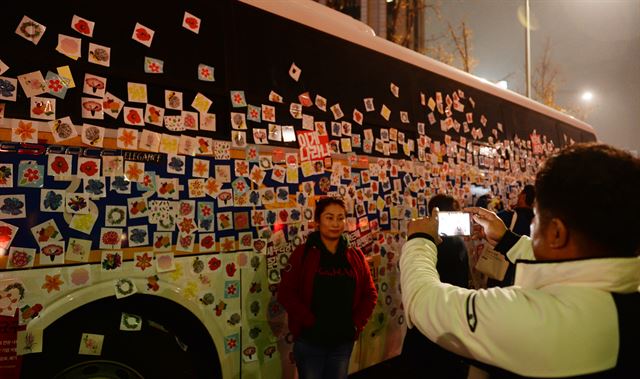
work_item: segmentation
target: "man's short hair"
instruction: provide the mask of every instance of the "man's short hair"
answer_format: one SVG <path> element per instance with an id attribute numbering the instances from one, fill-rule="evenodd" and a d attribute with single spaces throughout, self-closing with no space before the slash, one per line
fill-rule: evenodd
<path id="1" fill-rule="evenodd" d="M 579 234 L 585 242 L 595 242 L 594 253 L 599 249 L 605 249 L 597 254 L 585 254 L 603 256 L 636 256 L 640 245 L 640 198 L 638 190 L 640 186 L 640 160 L 628 153 L 604 144 L 592 143 L 588 144 L 577 144 L 564 149 L 547 160 L 537 174 L 535 184 L 537 206 L 543 227 L 552 218 L 560 218 L 570 230 Z"/>

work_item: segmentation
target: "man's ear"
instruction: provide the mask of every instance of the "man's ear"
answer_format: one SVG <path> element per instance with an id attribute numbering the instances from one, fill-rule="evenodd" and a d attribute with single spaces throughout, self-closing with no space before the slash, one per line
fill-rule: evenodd
<path id="1" fill-rule="evenodd" d="M 550 247 L 555 249 L 564 248 L 568 244 L 569 240 L 569 231 L 565 223 L 561 219 L 557 218 L 552 218 L 546 230 L 546 235 L 548 243 Z"/>

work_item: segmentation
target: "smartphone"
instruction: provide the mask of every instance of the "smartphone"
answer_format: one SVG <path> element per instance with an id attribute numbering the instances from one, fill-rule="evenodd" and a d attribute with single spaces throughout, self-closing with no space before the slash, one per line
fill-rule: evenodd
<path id="1" fill-rule="evenodd" d="M 451 212 L 441 211 L 439 214 L 439 223 L 438 234 L 446 236 L 469 236 L 471 233 L 471 229 L 470 214 L 463 212 Z"/>

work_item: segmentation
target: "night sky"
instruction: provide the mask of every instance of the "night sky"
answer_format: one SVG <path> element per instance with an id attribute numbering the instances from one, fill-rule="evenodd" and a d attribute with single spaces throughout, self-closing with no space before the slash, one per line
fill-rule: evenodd
<path id="1" fill-rule="evenodd" d="M 599 139 L 603 142 L 640 153 L 640 123 L 637 116 L 640 111 L 640 0 L 530 0 L 532 25 L 531 40 L 532 57 L 531 62 L 533 71 L 543 52 L 547 37 L 551 38 L 553 61 L 561 71 L 556 101 L 560 106 L 569 107 L 582 103 L 581 96 L 584 91 L 590 90 L 594 95 L 586 121 L 593 126 Z M 441 0 L 442 16 L 455 24 L 464 19 L 473 32 L 473 55 L 478 61 L 473 74 L 494 82 L 506 78 L 511 90 L 524 94 L 524 73 L 525 35 L 524 28 L 518 19 L 518 8 L 523 8 L 524 0 Z M 443 23 L 432 20 L 427 26 L 427 35 L 441 32 Z"/>

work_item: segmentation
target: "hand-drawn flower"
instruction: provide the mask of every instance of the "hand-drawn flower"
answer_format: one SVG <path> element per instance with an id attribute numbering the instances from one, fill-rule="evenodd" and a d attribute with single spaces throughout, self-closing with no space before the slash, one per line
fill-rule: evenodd
<path id="1" fill-rule="evenodd" d="M 60 156 L 56 156 L 51 164 L 51 168 L 57 175 L 65 173 L 69 170 L 69 166 L 67 160 Z"/>
<path id="2" fill-rule="evenodd" d="M 139 244 L 144 243 L 144 242 L 147 237 L 147 232 L 143 229 L 133 229 L 131 233 L 130 240 L 135 243 Z"/>
<path id="3" fill-rule="evenodd" d="M 208 77 L 210 76 L 210 72 L 208 68 L 202 68 L 200 73 L 201 73 L 202 78 L 203 77 Z"/>
<path id="4" fill-rule="evenodd" d="M 97 78 L 92 77 L 88 77 L 90 78 L 85 79 L 85 83 L 91 88 L 93 93 L 97 93 L 97 90 L 101 90 L 105 89 L 105 82 Z"/>
<path id="5" fill-rule="evenodd" d="M 203 248 L 209 249 L 214 245 L 214 241 L 213 237 L 209 235 L 205 237 L 200 240 L 200 246 L 205 247 Z M 213 268 L 211 268 L 211 260 L 209 261 L 210 267 L 213 271 Z"/>
<path id="6" fill-rule="evenodd" d="M 23 267 L 29 264 L 29 263 L 32 259 L 31 255 L 24 251 L 19 250 L 15 250 L 12 255 L 11 260 L 13 267 Z"/>
<path id="7" fill-rule="evenodd" d="M 15 216 L 21 213 L 23 209 L 25 204 L 17 198 L 5 198 L 2 206 L 0 206 L 0 212 L 11 215 Z"/>
<path id="8" fill-rule="evenodd" d="M 236 272 L 237 269 L 235 263 L 231 262 L 226 265 L 226 272 L 229 277 L 233 277 Z"/>
<path id="9" fill-rule="evenodd" d="M 84 162 L 80 165 L 79 170 L 79 171 L 83 173 L 89 177 L 94 176 L 98 171 L 98 167 L 96 163 L 92 160 Z"/>
<path id="10" fill-rule="evenodd" d="M 177 172 L 179 172 L 183 170 L 184 163 L 180 158 L 176 157 L 172 157 L 171 161 L 168 165 L 171 169 Z"/>
<path id="11" fill-rule="evenodd" d="M 191 203 L 186 202 L 182 202 L 180 205 L 179 211 L 181 216 L 186 216 L 191 214 L 193 210 L 193 205 L 192 207 Z"/>
<path id="12" fill-rule="evenodd" d="M 100 180 L 93 179 L 89 179 L 87 184 L 84 189 L 86 193 L 89 193 L 95 195 L 100 195 L 104 194 L 104 190 L 105 186 Z"/>
<path id="13" fill-rule="evenodd" d="M 149 254 L 145 252 L 146 253 L 136 256 L 136 267 L 143 271 L 147 268 L 149 268 L 152 266 L 151 261 L 152 263 L 152 258 Z"/>
<path id="14" fill-rule="evenodd" d="M 102 242 L 106 245 L 116 245 L 119 243 L 120 239 L 120 234 L 115 231 L 106 231 L 102 236 Z"/>
<path id="15" fill-rule="evenodd" d="M 85 20 L 79 20 L 72 26 L 79 32 L 86 35 L 89 35 L 91 32 L 89 25 Z"/>
<path id="16" fill-rule="evenodd" d="M 208 262 L 208 263 L 210 270 L 215 271 L 219 268 L 221 267 L 221 260 L 215 257 L 212 257 Z"/>
<path id="17" fill-rule="evenodd" d="M 122 133 L 118 139 L 125 146 L 123 147 L 128 147 L 134 145 L 135 145 L 136 135 L 135 136 L 135 131 L 131 130 L 123 130 Z"/>
<path id="18" fill-rule="evenodd" d="M 117 253 L 107 253 L 105 259 L 103 259 L 102 264 L 103 269 L 108 270 L 114 270 L 121 266 L 122 261 L 121 259 L 121 255 Z"/>
<path id="19" fill-rule="evenodd" d="M 196 120 L 194 116 L 190 114 L 186 114 L 183 120 L 183 123 L 186 128 L 191 129 L 195 129 L 196 127 Z"/>
<path id="20" fill-rule="evenodd" d="M 0 79 L 0 94 L 4 97 L 11 97 L 13 92 L 16 90 L 16 87 L 9 81 L 5 79 Z"/>
<path id="21" fill-rule="evenodd" d="M 116 176 L 111 182 L 111 187 L 118 191 L 123 192 L 128 190 L 130 182 L 123 176 Z"/>
<path id="22" fill-rule="evenodd" d="M 63 87 L 63 86 L 59 79 L 52 79 L 50 80 L 49 81 L 48 88 L 52 90 L 54 92 L 59 92 Z"/>
<path id="23" fill-rule="evenodd" d="M 5 185 L 10 182 L 12 173 L 12 170 L 7 166 L 1 166 L 0 169 L 0 185 Z"/>
<path id="24" fill-rule="evenodd" d="M 138 111 L 133 109 L 130 109 L 126 117 L 128 121 L 132 123 L 133 124 L 138 124 L 142 122 L 140 115 Z"/>
<path id="25" fill-rule="evenodd" d="M 44 201 L 43 201 L 45 209 L 48 209 L 55 210 L 59 209 L 63 202 L 62 195 L 57 193 L 53 191 L 48 191 L 45 196 Z"/>
<path id="26" fill-rule="evenodd" d="M 149 71 L 156 73 L 160 72 L 160 66 L 155 62 L 151 62 L 148 66 Z"/>
<path id="27" fill-rule="evenodd" d="M 32 139 L 34 133 L 37 133 L 37 130 L 33 127 L 31 122 L 27 122 L 19 121 L 18 126 L 15 130 L 15 134 L 20 137 L 20 138 L 23 142 Z"/>
<path id="28" fill-rule="evenodd" d="M 40 170 L 31 168 L 29 168 L 24 171 L 23 176 L 27 181 L 28 182 L 34 182 L 40 179 Z"/>
<path id="29" fill-rule="evenodd" d="M 41 288 L 47 290 L 47 293 L 51 293 L 53 291 L 61 291 L 60 286 L 65 282 L 60 278 L 61 274 L 56 274 L 54 275 L 45 275 L 45 281 Z"/>
<path id="30" fill-rule="evenodd" d="M 51 244 L 46 246 L 41 249 L 41 254 L 45 256 L 48 256 L 52 262 L 55 260 L 55 257 L 61 255 L 63 252 L 63 248 L 60 246 L 55 244 Z"/>
<path id="31" fill-rule="evenodd" d="M 187 218 L 185 217 L 179 224 L 180 231 L 184 233 L 189 233 L 193 230 L 195 226 L 192 218 Z"/>
<path id="32" fill-rule="evenodd" d="M 151 38 L 151 36 L 145 28 L 139 28 L 135 30 L 136 35 L 136 39 L 137 39 L 141 41 L 149 41 Z"/>
<path id="33" fill-rule="evenodd" d="M 190 28 L 195 30 L 196 29 L 199 27 L 199 23 L 197 19 L 193 17 L 187 17 L 186 19 L 185 17 L 185 22 Z"/>
<path id="34" fill-rule="evenodd" d="M 252 215 L 253 225 L 258 226 L 263 224 L 265 220 L 264 219 L 264 214 L 261 212 L 257 212 Z"/>
<path id="35" fill-rule="evenodd" d="M 90 53 L 96 61 L 107 62 L 109 59 L 109 53 L 106 49 L 102 48 L 96 48 L 95 50 L 91 51 L 90 52 Z"/>

